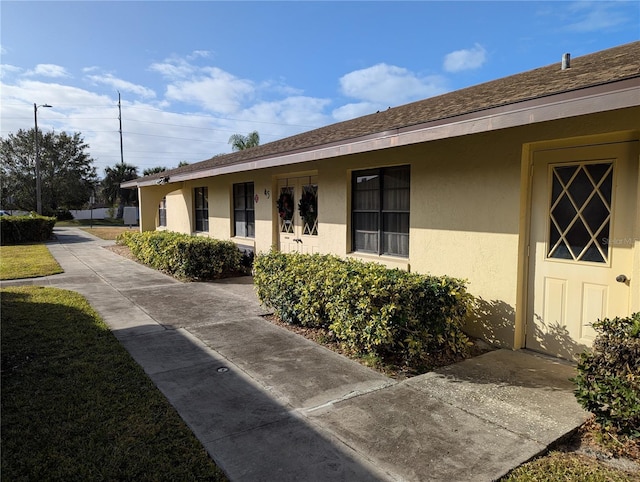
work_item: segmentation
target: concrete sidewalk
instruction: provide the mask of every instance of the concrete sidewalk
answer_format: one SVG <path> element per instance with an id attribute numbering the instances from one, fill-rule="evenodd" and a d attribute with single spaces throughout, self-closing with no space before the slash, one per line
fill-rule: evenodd
<path id="1" fill-rule="evenodd" d="M 249 277 L 206 283 L 183 283 L 103 249 L 109 243 L 76 228 L 55 228 L 57 240 L 47 246 L 66 272 L 45 278 L 1 283 L 53 286 L 77 291 L 88 299 L 129 352 L 171 402 L 213 458 L 232 481 L 467 481 L 492 481 L 545 450 L 547 446 L 579 426 L 588 417 L 575 400 L 569 378 L 575 374 L 572 365 L 524 351 L 499 350 L 404 381 L 395 381 L 264 320 Z"/>

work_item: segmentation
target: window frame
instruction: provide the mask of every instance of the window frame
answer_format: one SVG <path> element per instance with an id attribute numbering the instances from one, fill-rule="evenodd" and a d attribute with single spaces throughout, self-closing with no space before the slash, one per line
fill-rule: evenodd
<path id="1" fill-rule="evenodd" d="M 194 190 L 194 224 L 195 232 L 209 232 L 209 222 L 208 199 L 208 187 L 196 187 Z M 199 205 L 199 201 L 201 198 L 203 202 L 201 207 Z"/>
<path id="2" fill-rule="evenodd" d="M 164 196 L 161 200 L 158 207 L 158 227 L 166 227 L 167 225 L 167 215 L 166 200 L 166 196 Z"/>
<path id="3" fill-rule="evenodd" d="M 255 202 L 254 198 L 255 188 L 253 180 L 248 182 L 236 183 L 232 184 L 233 212 L 233 237 L 255 238 Z M 238 195 L 236 189 L 242 186 L 243 207 L 237 209 L 237 197 Z M 244 223 L 244 233 L 238 233 L 238 212 L 243 214 L 244 221 L 239 221 Z"/>
<path id="4" fill-rule="evenodd" d="M 407 165 L 389 166 L 358 170 L 352 170 L 351 175 L 351 249 L 352 253 L 372 254 L 380 256 L 388 256 L 404 258 L 409 258 L 410 209 L 411 165 Z M 385 188 L 385 173 L 400 168 L 406 169 L 408 176 L 408 184 L 406 188 L 400 188 L 407 191 L 407 209 L 385 209 L 384 199 L 385 193 L 392 189 L 397 190 L 398 188 Z M 407 216 L 406 224 L 407 228 L 407 244 L 406 253 L 390 251 L 385 242 L 385 233 L 395 233 L 385 229 L 389 223 L 386 221 L 389 215 L 396 215 Z M 356 218 L 358 214 L 375 215 L 377 227 L 377 250 L 369 250 L 358 248 L 356 238 L 358 231 Z M 357 192 L 365 191 L 357 188 L 357 178 L 368 175 L 374 175 L 378 177 L 378 188 L 370 191 L 377 191 L 377 208 L 369 209 L 355 209 Z"/>

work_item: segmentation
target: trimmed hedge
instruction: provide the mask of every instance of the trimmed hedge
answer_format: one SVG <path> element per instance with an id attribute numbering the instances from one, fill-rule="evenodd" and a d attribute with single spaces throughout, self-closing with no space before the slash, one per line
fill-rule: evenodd
<path id="1" fill-rule="evenodd" d="M 254 281 L 260 301 L 271 308 L 280 319 L 291 324 L 330 329 L 341 343 L 356 353 L 398 358 L 407 361 L 419 359 L 427 355 L 438 353 L 467 354 L 470 342 L 461 329 L 473 298 L 467 293 L 464 281 L 448 277 L 426 276 L 389 268 L 377 263 L 367 263 L 351 259 L 346 260 L 330 255 L 284 254 L 274 251 L 256 256 L 254 264 Z"/>
<path id="2" fill-rule="evenodd" d="M 208 280 L 247 274 L 247 268 L 243 266 L 243 255 L 233 241 L 225 241 L 166 231 L 126 232 L 119 235 L 116 240 L 117 244 L 125 245 L 130 248 L 133 255 L 141 262 L 178 278 L 188 280 Z"/>
<path id="3" fill-rule="evenodd" d="M 594 341 L 592 349 L 581 354 L 578 364 L 578 374 L 573 380 L 578 385 L 574 393 L 582 407 L 594 414 L 596 421 L 606 429 L 612 429 L 620 433 L 640 438 L 640 311 L 627 318 L 600 319 L 592 325 L 598 333 Z"/>
<path id="4" fill-rule="evenodd" d="M 22 243 L 25 242 L 39 242 L 49 240 L 52 236 L 54 227 L 56 222 L 56 218 L 34 215 L 29 216 L 0 216 L 0 239 L 2 245 Z"/>

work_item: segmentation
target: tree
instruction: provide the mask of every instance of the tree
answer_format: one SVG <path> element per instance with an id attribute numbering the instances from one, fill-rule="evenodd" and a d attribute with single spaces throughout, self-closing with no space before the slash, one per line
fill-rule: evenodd
<path id="1" fill-rule="evenodd" d="M 86 151 L 89 147 L 78 132 L 70 135 L 65 132 L 57 134 L 53 132 L 43 133 L 38 131 L 38 145 L 40 153 L 40 171 L 43 214 L 52 215 L 59 209 L 78 209 L 88 202 L 90 196 L 98 182 L 93 160 Z M 6 139 L 0 139 L 0 182 L 2 189 L 0 201 L 2 206 L 29 211 L 36 211 L 36 183 L 34 129 L 26 130 L 20 129 L 16 134 L 10 133 Z"/>
<path id="2" fill-rule="evenodd" d="M 248 135 L 244 136 L 240 134 L 235 134 L 230 137 L 228 143 L 232 145 L 232 151 L 238 151 L 258 146 L 260 143 L 260 139 L 258 131 L 252 131 Z"/>
<path id="3" fill-rule="evenodd" d="M 146 176 L 166 171 L 168 169 L 165 167 L 159 166 L 151 168 L 148 168 L 143 171 L 143 176 Z"/>
<path id="4" fill-rule="evenodd" d="M 127 189 L 119 186 L 124 182 L 138 178 L 138 167 L 124 163 L 119 163 L 114 166 L 105 168 L 105 177 L 102 182 L 103 190 L 103 194 L 108 203 L 112 206 L 118 203 L 118 210 L 115 218 L 122 219 L 125 205 L 130 205 L 136 202 L 138 193 L 136 189 Z"/>

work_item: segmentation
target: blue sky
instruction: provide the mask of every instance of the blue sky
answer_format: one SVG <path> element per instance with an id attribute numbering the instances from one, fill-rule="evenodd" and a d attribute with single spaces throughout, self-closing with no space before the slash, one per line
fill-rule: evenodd
<path id="1" fill-rule="evenodd" d="M 117 101 L 121 93 L 124 160 L 142 170 L 156 166 L 175 167 L 180 161 L 195 162 L 231 151 L 228 141 L 231 134 L 258 131 L 263 143 L 347 119 L 561 61 L 562 54 L 570 51 L 572 58 L 640 39 L 640 2 L 613 1 L 581 2 L 447 2 L 425 1 L 399 2 L 320 2 L 108 1 L 2 1 L 0 5 L 1 28 L 0 39 L 0 136 L 33 127 L 33 104 L 52 104 L 52 108 L 38 108 L 38 126 L 44 130 L 80 132 L 87 143 L 99 174 L 121 160 Z"/>

